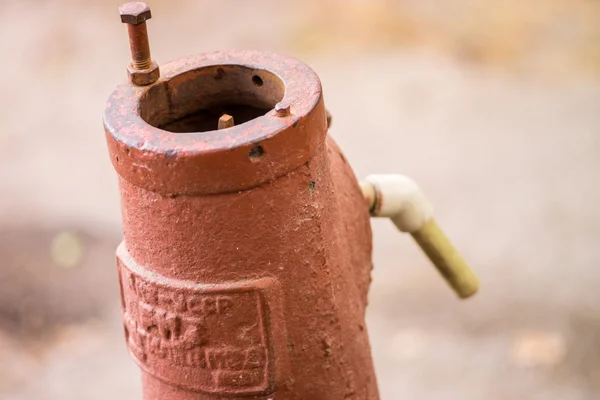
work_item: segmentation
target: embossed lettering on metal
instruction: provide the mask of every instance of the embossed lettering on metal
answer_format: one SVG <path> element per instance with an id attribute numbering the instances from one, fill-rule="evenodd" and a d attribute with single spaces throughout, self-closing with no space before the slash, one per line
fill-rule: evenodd
<path id="1" fill-rule="evenodd" d="M 159 379 L 174 385 L 206 393 L 249 395 L 269 392 L 273 388 L 274 370 L 270 335 L 268 298 L 266 292 L 272 281 L 268 279 L 209 285 L 171 279 L 150 272 L 136 265 L 122 244 L 117 252 L 118 258 L 125 335 L 128 348 L 140 367 Z"/>

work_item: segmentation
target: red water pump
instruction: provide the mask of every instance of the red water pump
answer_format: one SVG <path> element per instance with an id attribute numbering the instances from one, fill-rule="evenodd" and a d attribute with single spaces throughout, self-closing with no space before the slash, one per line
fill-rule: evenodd
<path id="1" fill-rule="evenodd" d="M 289 400 L 346 399 L 379 399 L 364 317 L 372 267 L 370 216 L 389 217 L 403 231 L 411 233 L 461 298 L 475 293 L 478 281 L 434 222 L 430 204 L 412 180 L 400 175 L 374 175 L 359 183 L 339 148 L 327 134 L 329 121 L 319 78 L 311 68 L 296 59 L 270 53 L 251 51 L 217 52 L 188 57 L 159 67 L 151 58 L 145 21 L 150 18 L 150 9 L 143 3 L 128 3 L 120 8 L 122 21 L 128 24 L 133 62 L 128 66 L 129 82 L 118 86 L 109 98 L 104 112 L 104 123 L 111 160 L 119 177 L 124 239 L 117 252 L 125 337 L 131 355 L 142 370 L 144 400 L 283 399 Z"/>

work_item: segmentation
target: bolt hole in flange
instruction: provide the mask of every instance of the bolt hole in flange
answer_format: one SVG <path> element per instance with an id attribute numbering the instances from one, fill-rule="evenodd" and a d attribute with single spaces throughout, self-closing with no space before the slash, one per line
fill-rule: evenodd
<path id="1" fill-rule="evenodd" d="M 263 81 L 261 77 L 257 75 L 254 75 L 252 78 L 253 83 L 257 86 L 259 87 L 263 86 Z"/>
<path id="2" fill-rule="evenodd" d="M 140 100 L 140 115 L 149 124 L 164 130 L 177 133 L 205 132 L 217 130 L 219 118 L 224 114 L 232 115 L 235 126 L 252 120 L 269 112 L 283 99 L 285 88 L 280 78 L 268 71 L 255 69 L 239 65 L 219 65 L 185 72 L 150 88 Z"/>
<path id="3" fill-rule="evenodd" d="M 248 155 L 250 159 L 250 161 L 254 162 L 258 162 L 264 153 L 264 149 L 262 146 L 258 145 L 254 145 L 251 149 Z"/>

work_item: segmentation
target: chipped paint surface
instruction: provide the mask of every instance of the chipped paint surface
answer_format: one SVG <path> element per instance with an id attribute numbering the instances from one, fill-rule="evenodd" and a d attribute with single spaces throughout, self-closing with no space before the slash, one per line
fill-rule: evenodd
<path id="1" fill-rule="evenodd" d="M 122 177 L 139 186 L 158 192 L 186 194 L 243 190 L 274 179 L 284 174 L 288 169 L 300 166 L 312 156 L 326 134 L 326 120 L 320 82 L 315 73 L 305 64 L 295 59 L 268 53 L 248 51 L 234 52 L 218 52 L 199 55 L 161 66 L 162 78 L 156 83 L 142 88 L 126 84 L 119 86 L 109 97 L 104 114 L 104 125 L 113 165 Z M 226 133 L 216 130 L 207 132 L 184 134 L 169 132 L 148 124 L 140 114 L 140 101 L 157 85 L 167 85 L 167 92 L 172 81 L 186 72 L 221 65 L 239 65 L 254 69 L 270 71 L 282 80 L 285 87 L 285 94 L 282 102 L 291 106 L 292 116 L 279 118 L 274 110 L 263 116 L 233 127 Z M 260 163 L 252 162 L 247 155 L 255 144 L 260 144 L 266 153 Z M 235 165 L 235 175 L 228 169 L 226 177 L 222 172 L 222 165 Z"/>

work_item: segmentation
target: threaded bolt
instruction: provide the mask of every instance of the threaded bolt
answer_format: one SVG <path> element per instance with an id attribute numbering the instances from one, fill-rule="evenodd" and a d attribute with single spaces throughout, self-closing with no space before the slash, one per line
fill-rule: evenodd
<path id="1" fill-rule="evenodd" d="M 153 61 L 151 57 L 146 21 L 151 18 L 151 12 L 150 8 L 146 3 L 140 2 L 130 2 L 118 7 L 122 22 L 128 25 L 129 41 L 132 59 L 130 66 L 130 77 L 133 83 L 139 85 L 146 85 L 154 82 L 159 78 L 158 67 Z M 137 73 L 134 71 L 145 71 L 142 73 Z"/>

